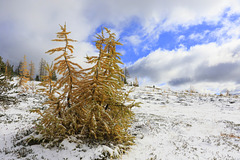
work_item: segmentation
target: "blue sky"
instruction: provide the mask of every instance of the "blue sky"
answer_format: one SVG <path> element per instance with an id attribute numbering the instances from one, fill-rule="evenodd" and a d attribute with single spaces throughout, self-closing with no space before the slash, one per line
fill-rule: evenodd
<path id="1" fill-rule="evenodd" d="M 120 35 L 124 37 L 127 36 L 131 36 L 134 32 L 141 42 L 137 43 L 137 46 L 133 45 L 127 41 L 125 41 L 124 46 L 120 49 L 122 49 L 129 52 L 131 56 L 130 60 L 128 57 L 123 57 L 123 60 L 127 63 L 132 62 L 130 61 L 135 61 L 143 56 L 147 56 L 150 52 L 160 48 L 164 50 L 174 50 L 180 48 L 184 46 L 188 49 L 192 46 L 216 41 L 216 38 L 212 37 L 209 36 L 210 32 L 217 29 L 221 28 L 221 24 L 216 24 L 214 25 L 203 22 L 202 24 L 195 25 L 187 27 L 182 27 L 181 25 L 177 26 L 177 29 L 168 31 L 163 31 L 159 33 L 158 33 L 157 37 L 153 37 L 155 38 L 145 36 L 144 33 L 141 33 L 141 28 L 139 28 L 139 32 L 138 34 L 134 27 L 139 25 L 138 23 L 134 23 L 131 27 L 127 28 L 126 29 L 126 30 Z M 196 39 L 193 37 L 201 36 L 199 35 L 203 36 L 203 37 Z"/>
<path id="2" fill-rule="evenodd" d="M 118 49 L 123 52 L 124 56 L 122 56 L 122 59 L 125 64 L 131 64 L 138 60 L 139 58 L 147 56 L 150 53 L 160 48 L 164 50 L 174 50 L 184 47 L 189 50 L 193 46 L 197 45 L 206 44 L 212 42 L 217 42 L 217 38 L 210 35 L 212 31 L 215 31 L 222 28 L 224 26 L 219 22 L 215 24 L 208 23 L 204 21 L 200 24 L 188 26 L 186 27 L 181 25 L 177 25 L 175 29 L 171 30 L 164 31 L 160 31 L 156 28 L 156 35 L 152 36 L 146 35 L 140 20 L 133 16 L 127 25 L 123 27 L 121 31 L 118 35 L 123 46 L 119 46 Z M 96 30 L 93 34 L 89 35 L 88 41 L 94 45 L 93 40 L 94 42 L 94 34 L 100 32 L 102 27 L 115 28 L 114 24 L 101 24 Z M 237 21 L 240 15 L 236 15 L 228 17 L 232 22 Z M 228 12 L 222 12 L 224 16 Z M 158 28 L 162 26 L 157 26 Z M 225 16 L 222 17 L 225 18 Z"/>
<path id="3" fill-rule="evenodd" d="M 24 0 L 20 1 L 16 0 L 0 0 L 0 56 L 16 65 L 23 59 L 25 53 L 29 62 L 32 60 L 37 66 L 42 57 L 51 63 L 55 56 L 49 56 L 43 52 L 60 45 L 50 41 L 59 30 L 58 24 L 63 24 L 67 21 L 67 27 L 72 33 L 72 38 L 79 41 L 75 44 L 75 61 L 79 62 L 83 67 L 86 67 L 84 56 L 88 55 L 97 55 L 94 43 L 94 35 L 100 31 L 101 27 L 107 27 L 116 33 L 122 44 L 117 50 L 123 54 L 122 59 L 128 68 L 132 77 L 138 77 L 139 81 L 144 85 L 160 85 L 164 84 L 172 88 L 188 88 L 192 86 L 199 90 L 207 91 L 212 90 L 223 90 L 238 91 L 240 88 L 240 20 L 240 0 L 204 0 L 200 1 L 194 0 L 171 0 L 167 1 L 159 0 L 98 0 L 71 0 L 67 1 L 61 0 L 38 0 L 34 1 L 30 0 Z"/>

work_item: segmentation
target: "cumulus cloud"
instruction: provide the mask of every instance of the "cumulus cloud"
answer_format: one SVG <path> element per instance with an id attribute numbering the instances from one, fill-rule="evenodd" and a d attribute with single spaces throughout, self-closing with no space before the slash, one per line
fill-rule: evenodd
<path id="1" fill-rule="evenodd" d="M 130 66 L 129 67 L 129 72 L 133 75 L 143 79 L 147 77 L 154 83 L 160 84 L 161 83 L 167 82 L 171 85 L 175 86 L 180 85 L 187 84 L 187 85 L 200 83 L 207 82 L 235 83 L 239 83 L 240 67 L 240 50 L 238 50 L 240 46 L 240 40 L 233 40 L 219 46 L 216 42 L 212 43 L 199 45 L 194 46 L 187 50 L 182 48 L 175 50 L 170 51 L 164 50 L 159 49 L 151 53 L 147 56 L 140 59 Z"/>
<path id="2" fill-rule="evenodd" d="M 179 78 L 173 79 L 169 81 L 169 84 L 173 86 L 176 86 L 184 84 L 191 82 L 192 82 L 191 78 L 183 77 L 185 78 Z"/>
<path id="3" fill-rule="evenodd" d="M 21 59 L 22 60 L 24 55 L 27 55 L 27 59 L 30 63 L 31 59 L 37 67 L 39 62 L 42 57 L 50 62 L 55 58 L 44 53 L 50 49 L 60 45 L 50 41 L 56 37 L 56 32 L 60 31 L 58 24 L 63 24 L 67 21 L 67 28 L 75 34 L 69 35 L 71 36 L 79 41 L 85 41 L 90 33 L 95 30 L 87 23 L 86 19 L 82 16 L 81 11 L 82 5 L 75 0 L 71 0 L 67 2 L 62 0 L 56 1 L 30 1 L 32 0 L 20 1 L 13 0 L 11 1 L 0 1 L 0 45 L 1 51 L 0 55 L 5 59 L 9 59 L 11 63 L 17 65 Z"/>
<path id="4" fill-rule="evenodd" d="M 124 38 L 134 46 L 136 46 L 140 44 L 141 43 L 141 39 L 140 36 L 136 35 L 134 35 Z"/>
<path id="5" fill-rule="evenodd" d="M 66 21 L 70 30 L 75 34 L 74 38 L 80 41 L 86 41 L 99 25 L 106 23 L 114 24 L 112 25 L 117 31 L 122 29 L 131 22 L 132 17 L 138 17 L 143 28 L 143 33 L 149 34 L 150 36 L 157 35 L 156 33 L 160 30 L 169 30 L 180 24 L 186 26 L 200 23 L 203 21 L 218 21 L 221 17 L 221 15 L 226 8 L 230 8 L 229 14 L 239 12 L 239 1 L 235 0 L 231 0 L 227 1 L 223 0 L 217 0 L 207 1 L 209 0 L 197 1 L 185 0 L 181 2 L 177 0 L 165 1 L 153 0 L 149 1 L 141 0 L 124 0 L 118 1 L 104 0 L 100 1 L 88 0 L 71 0 L 67 1 L 61 0 L 52 0 L 54 1 L 40 0 L 35 1 L 27 0 L 24 1 L 12 0 L 0 2 L 0 14 L 1 48 L 6 48 L 10 46 L 16 48 L 12 50 L 5 50 L 0 54 L 5 57 L 9 56 L 15 56 L 17 60 L 25 54 L 29 54 L 33 55 L 29 58 L 34 59 L 34 55 L 41 55 L 43 51 L 49 49 L 49 41 L 54 35 L 52 34 L 58 31 L 58 24 L 62 24 Z M 30 46 L 34 46 L 30 53 L 18 48 L 25 45 Z M 138 44 L 140 40 L 133 36 L 134 40 L 132 40 L 133 44 Z M 5 41 L 7 39 L 10 41 Z"/>
<path id="6" fill-rule="evenodd" d="M 185 39 L 185 36 L 183 35 L 181 35 L 179 36 L 177 41 L 179 42 Z"/>
<path id="7" fill-rule="evenodd" d="M 205 38 L 206 36 L 206 35 L 211 31 L 207 30 L 202 33 L 193 33 L 190 35 L 189 36 L 190 39 L 193 40 L 201 40 Z"/>
<path id="8" fill-rule="evenodd" d="M 240 61 L 236 62 L 238 63 L 220 63 L 216 65 L 212 66 L 208 66 L 207 64 L 203 64 L 200 66 L 198 66 L 195 72 L 195 77 L 194 75 L 195 81 L 218 82 L 234 82 L 239 83 L 240 77 L 239 78 L 240 69 L 240 65 L 239 63 Z"/>
<path id="9" fill-rule="evenodd" d="M 54 0 L 50 1 L 46 0 L 26 0 L 22 1 L 16 0 L 9 0 L 7 1 L 0 1 L 0 54 L 5 60 L 9 59 L 11 63 L 17 64 L 23 57 L 25 53 L 29 61 L 33 60 L 37 66 L 41 58 L 51 61 L 55 57 L 46 55 L 44 52 L 59 45 L 51 41 L 59 30 L 58 24 L 63 24 L 67 21 L 67 27 L 73 34 L 69 36 L 79 41 L 74 44 L 75 48 L 75 61 L 84 64 L 86 54 L 96 54 L 96 50 L 89 36 L 94 34 L 97 28 L 103 25 L 108 25 L 120 36 L 129 25 L 131 25 L 132 19 L 137 19 L 139 23 L 134 33 L 130 33 L 121 38 L 130 42 L 133 46 L 137 46 L 143 43 L 144 38 L 154 41 L 159 38 L 160 33 L 167 31 L 174 31 L 179 32 L 178 27 L 188 28 L 189 26 L 201 24 L 204 22 L 210 24 L 221 24 L 221 28 L 202 36 L 197 33 L 190 35 L 194 39 L 206 36 L 216 37 L 217 41 L 212 43 L 194 46 L 187 50 L 184 46 L 174 50 L 164 50 L 160 48 L 152 51 L 151 44 L 144 44 L 143 50 L 151 52 L 148 56 L 141 58 L 130 66 L 129 70 L 135 75 L 147 79 L 154 82 L 169 82 L 169 84 L 176 85 L 192 83 L 204 83 L 209 80 L 212 84 L 219 79 L 213 77 L 222 77 L 222 80 L 227 83 L 231 80 L 235 83 L 240 81 L 235 75 L 239 73 L 238 68 L 240 43 L 238 39 L 240 34 L 240 20 L 231 21 L 227 18 L 240 13 L 240 4 L 239 0 L 203 0 L 199 1 L 185 0 L 181 1 L 177 0 L 171 0 L 167 1 L 159 0 L 121 0 L 116 1 L 108 0 L 103 0 L 99 1 L 93 0 Z M 180 34 L 177 40 L 182 41 L 189 37 Z M 123 55 L 128 57 L 128 51 Z M 231 71 L 223 70 L 228 67 Z"/>

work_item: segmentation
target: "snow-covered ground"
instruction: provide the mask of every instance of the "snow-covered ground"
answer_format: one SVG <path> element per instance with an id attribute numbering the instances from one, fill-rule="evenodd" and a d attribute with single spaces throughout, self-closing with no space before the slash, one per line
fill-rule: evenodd
<path id="1" fill-rule="evenodd" d="M 134 112 L 136 113 L 136 120 L 132 128 L 132 133 L 137 135 L 136 145 L 130 150 L 128 154 L 123 156 L 123 159 L 187 159 L 240 159 L 240 102 L 239 98 L 227 97 L 222 97 L 201 95 L 197 93 L 180 92 L 164 91 L 160 89 L 146 88 L 137 88 L 133 94 L 134 99 L 143 103 L 140 108 L 134 108 Z"/>
<path id="2" fill-rule="evenodd" d="M 148 87 L 137 87 L 130 96 L 138 102 L 142 102 L 141 107 L 133 109 L 136 115 L 135 121 L 130 129 L 131 133 L 136 136 L 136 145 L 132 146 L 130 150 L 119 159 L 126 160 L 153 160 L 166 159 L 166 160 L 185 159 L 240 159 L 240 99 L 232 96 L 228 97 L 223 97 L 212 95 L 203 95 L 196 93 L 184 92 L 176 92 Z M 43 109 L 47 106 L 42 106 L 42 102 L 46 99 L 40 95 L 31 92 L 27 93 L 18 93 L 14 90 L 8 93 L 8 101 L 4 103 L 0 101 L 0 160 L 21 159 L 45 159 L 54 160 L 60 159 L 77 160 L 82 159 L 86 160 L 93 159 L 103 159 L 104 155 L 117 155 L 118 151 L 118 147 L 112 146 L 79 144 L 73 143 L 70 138 L 63 141 L 59 147 L 47 148 L 40 145 L 25 146 L 21 143 L 21 139 L 31 133 L 34 128 L 33 122 L 39 117 L 36 113 L 30 113 L 30 110 L 37 108 Z"/>

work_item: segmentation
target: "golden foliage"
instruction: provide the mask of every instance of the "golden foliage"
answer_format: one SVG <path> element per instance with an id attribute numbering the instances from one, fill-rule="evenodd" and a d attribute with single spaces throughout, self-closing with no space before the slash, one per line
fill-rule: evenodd
<path id="1" fill-rule="evenodd" d="M 48 102 L 49 108 L 42 113 L 42 118 L 38 128 L 39 133 L 43 134 L 46 139 L 51 140 L 58 139 L 60 140 L 68 136 L 74 135 L 78 135 L 83 138 L 91 138 L 97 140 L 107 140 L 119 143 L 132 144 L 134 137 L 127 133 L 134 115 L 130 108 L 140 105 L 129 98 L 129 92 L 124 92 L 122 88 L 124 84 L 120 77 L 124 77 L 123 71 L 119 66 L 119 64 L 123 64 L 120 58 L 121 54 L 116 51 L 116 47 L 123 44 L 115 40 L 117 36 L 105 27 L 107 37 L 104 36 L 104 30 L 99 34 L 97 34 L 95 44 L 100 55 L 96 56 L 86 57 L 88 63 L 92 64 L 92 67 L 83 70 L 78 64 L 71 61 L 72 55 L 67 54 L 69 52 L 73 53 L 74 47 L 68 43 L 73 41 L 66 36 L 71 33 L 66 31 L 66 25 L 62 26 L 60 25 L 62 31 L 57 33 L 58 39 L 53 39 L 56 41 L 65 42 L 65 46 L 49 50 L 46 53 L 52 54 L 56 52 L 63 51 L 55 60 L 54 68 L 62 77 L 58 80 L 54 86 L 54 93 L 49 91 L 49 95 L 52 95 Z M 50 81 L 46 80 L 48 86 Z"/>
<path id="2" fill-rule="evenodd" d="M 29 73 L 29 77 L 31 81 L 34 79 L 35 69 L 34 63 L 31 61 L 31 63 L 29 65 L 30 69 Z"/>
<path id="3" fill-rule="evenodd" d="M 72 104 L 73 93 L 73 89 L 76 88 L 78 81 L 79 72 L 76 70 L 81 68 L 82 67 L 77 64 L 70 61 L 71 58 L 73 58 L 72 55 L 67 54 L 69 50 L 72 54 L 74 47 L 68 43 L 71 42 L 69 41 L 74 42 L 77 40 L 73 40 L 69 38 L 68 39 L 68 34 L 72 33 L 71 32 L 67 32 L 66 29 L 66 24 L 63 26 L 59 25 L 62 31 L 57 33 L 58 40 L 57 38 L 52 41 L 56 41 L 65 42 L 65 46 L 52 49 L 46 52 L 47 53 L 52 54 L 56 52 L 62 51 L 63 53 L 56 58 L 55 57 L 55 62 L 54 67 L 56 70 L 58 74 L 62 75 L 62 76 L 56 83 L 56 89 L 60 89 L 63 88 L 63 93 L 60 94 L 58 100 L 60 104 L 61 102 L 63 106 L 67 105 L 70 108 Z"/>
<path id="4" fill-rule="evenodd" d="M 43 93 L 49 97 L 49 99 L 52 99 L 53 93 L 53 89 L 55 85 L 55 82 L 53 81 L 52 80 L 54 69 L 53 64 L 49 65 L 50 64 L 46 64 L 45 70 L 47 71 L 47 75 L 43 76 L 42 77 L 42 82 L 39 84 L 44 88 L 39 89 L 38 91 Z"/>
<path id="5" fill-rule="evenodd" d="M 118 66 L 122 63 L 120 58 L 121 54 L 116 51 L 116 45 L 122 45 L 121 43 L 115 40 L 115 34 L 110 31 L 109 29 L 105 28 L 105 29 L 109 37 L 104 37 L 104 30 L 102 30 L 101 34 L 97 34 L 95 43 L 97 48 L 99 52 L 99 56 L 86 57 L 87 59 L 87 63 L 94 64 L 93 67 L 83 70 L 85 71 L 85 75 L 80 84 L 77 90 L 76 95 L 80 95 L 75 99 L 79 101 L 82 108 L 85 108 L 86 112 L 86 118 L 83 122 L 83 127 L 81 130 L 81 134 L 91 138 L 102 140 L 112 140 L 119 143 L 125 143 L 132 140 L 134 138 L 126 132 L 130 124 L 134 114 L 131 110 L 132 107 L 138 105 L 131 100 L 127 97 L 129 93 L 124 93 L 122 89 L 123 85 L 123 81 L 121 81 L 121 76 L 124 77 L 123 70 Z M 128 105 L 124 104 L 130 101 L 133 102 Z"/>
<path id="6" fill-rule="evenodd" d="M 5 79 L 9 79 L 10 76 L 8 71 L 9 61 L 7 60 L 5 68 Z"/>
<path id="7" fill-rule="evenodd" d="M 67 135 L 67 133 L 73 133 L 73 129 L 69 128 L 70 123 L 73 127 L 73 122 L 71 122 L 74 118 L 72 117 L 76 114 L 81 111 L 73 106 L 76 106 L 73 102 L 74 95 L 73 94 L 74 90 L 77 86 L 79 81 L 79 77 L 81 77 L 79 70 L 82 68 L 79 65 L 71 61 L 72 55 L 69 55 L 68 52 L 73 53 L 74 47 L 68 43 L 76 40 L 69 39 L 67 35 L 71 32 L 66 32 L 66 24 L 63 26 L 60 25 L 62 31 L 57 33 L 58 39 L 54 39 L 54 41 L 65 42 L 65 45 L 62 47 L 55 48 L 45 52 L 51 54 L 58 52 L 62 52 L 55 60 L 54 66 L 48 66 L 47 70 L 49 74 L 44 78 L 43 85 L 48 86 L 48 90 L 47 94 L 50 99 L 45 103 L 49 104 L 49 108 L 42 113 L 42 119 L 38 129 L 40 133 L 44 135 L 46 139 L 60 139 Z M 61 76 L 53 86 L 52 79 L 52 72 L 54 69 Z M 74 123 L 75 129 L 79 126 Z M 77 121 L 73 121 L 77 123 L 80 123 Z"/>
<path id="8" fill-rule="evenodd" d="M 19 85 L 23 87 L 23 88 L 27 90 L 28 88 L 29 87 L 25 84 L 29 81 L 29 69 L 28 71 L 27 66 L 26 55 L 24 55 L 24 60 L 22 66 L 21 64 L 20 73 L 19 79 L 20 77 Z"/>
<path id="9" fill-rule="evenodd" d="M 220 135 L 223 137 L 234 138 L 236 139 L 240 139 L 240 136 L 235 135 L 233 134 L 229 134 L 221 133 Z"/>

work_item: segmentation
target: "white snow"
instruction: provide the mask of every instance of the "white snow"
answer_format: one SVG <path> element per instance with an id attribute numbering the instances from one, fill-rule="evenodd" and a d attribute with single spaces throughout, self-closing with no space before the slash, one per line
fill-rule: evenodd
<path id="1" fill-rule="evenodd" d="M 136 100 L 142 102 L 141 108 L 134 108 L 136 115 L 136 121 L 131 130 L 137 134 L 136 145 L 130 150 L 128 154 L 124 155 L 123 159 L 187 159 L 240 159 L 240 138 L 235 138 L 225 137 L 220 134 L 240 136 L 240 107 L 238 98 L 221 97 L 213 96 L 205 97 L 197 93 L 180 92 L 176 93 L 169 91 L 163 91 L 159 89 L 147 88 L 142 87 L 138 89 L 133 93 Z"/>
<path id="2" fill-rule="evenodd" d="M 130 133 L 136 136 L 135 143 L 127 153 L 123 155 L 120 159 L 129 160 L 164 159 L 169 160 L 204 159 L 240 159 L 240 99 L 233 96 L 227 97 L 212 95 L 202 95 L 198 93 L 192 93 L 184 91 L 174 91 L 148 87 L 138 87 L 131 93 L 131 97 L 138 102 L 142 102 L 141 107 L 134 107 L 133 110 L 136 116 L 131 128 L 129 130 Z M 39 117 L 36 113 L 30 113 L 30 110 L 36 108 L 44 109 L 47 106 L 41 106 L 45 99 L 44 97 L 31 91 L 23 94 L 19 90 L 15 89 L 6 94 L 10 97 L 14 97 L 19 101 L 15 104 L 11 101 L 8 105 L 0 101 L 0 159 L 6 160 L 19 159 L 65 159 L 78 160 L 101 159 L 107 154 L 117 158 L 120 149 L 117 146 L 95 145 L 80 143 L 78 144 L 74 142 L 74 137 L 67 138 L 61 143 L 59 147 L 49 148 L 40 145 L 24 146 L 21 143 L 21 139 L 29 135 L 34 128 L 33 122 Z"/>

